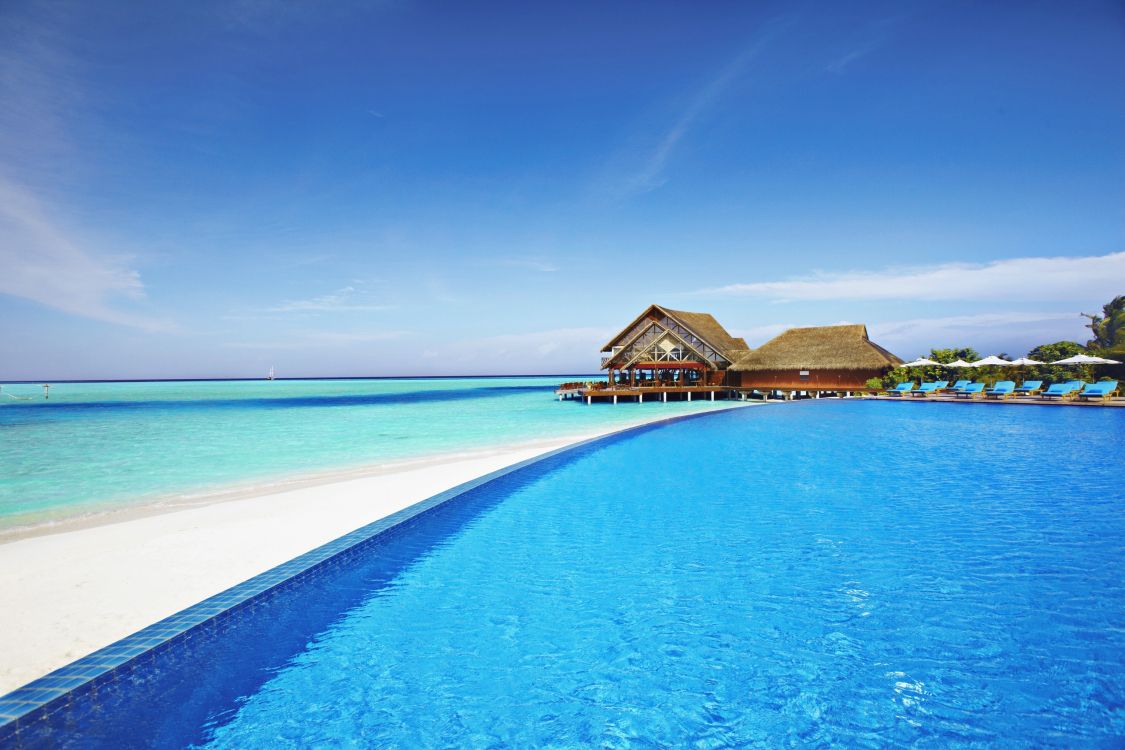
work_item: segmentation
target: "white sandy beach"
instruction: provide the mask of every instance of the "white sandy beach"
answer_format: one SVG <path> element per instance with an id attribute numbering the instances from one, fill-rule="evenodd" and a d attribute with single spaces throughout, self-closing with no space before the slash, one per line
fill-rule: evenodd
<path id="1" fill-rule="evenodd" d="M 0 695 L 193 604 L 357 528 L 473 478 L 575 442 L 622 429 L 618 427 L 601 432 L 476 455 L 402 466 L 379 474 L 228 499 L 205 505 L 114 519 L 109 522 L 0 543 L 0 687 Z"/>

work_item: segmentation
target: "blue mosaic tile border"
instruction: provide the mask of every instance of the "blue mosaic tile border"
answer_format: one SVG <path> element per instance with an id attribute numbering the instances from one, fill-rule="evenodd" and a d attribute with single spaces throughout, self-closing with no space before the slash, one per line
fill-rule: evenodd
<path id="1" fill-rule="evenodd" d="M 564 453 L 672 423 L 743 408 L 739 405 L 672 417 L 628 428 L 566 446 L 505 467 L 447 490 L 360 528 L 196 604 L 48 674 L 0 698 L 0 745 L 17 738 L 20 730 L 109 681 L 117 679 L 199 629 L 214 626 L 231 615 L 346 553 L 367 545 L 389 530 L 467 492 L 511 473 Z"/>

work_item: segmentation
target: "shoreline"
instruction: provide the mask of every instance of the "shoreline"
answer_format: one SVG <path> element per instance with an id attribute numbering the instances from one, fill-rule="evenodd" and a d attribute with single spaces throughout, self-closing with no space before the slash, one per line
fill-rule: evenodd
<path id="1" fill-rule="evenodd" d="M 140 513 L 107 521 L 104 517 L 87 526 L 59 529 L 0 542 L 0 638 L 0 695 L 10 691 L 170 615 L 363 526 L 455 486 L 525 460 L 588 440 L 664 419 L 668 415 L 655 415 L 634 422 L 570 437 L 546 439 L 489 451 L 484 455 L 446 457 L 384 471 L 284 487 L 210 497 L 204 504 L 139 508 Z M 741 403 L 705 412 L 712 413 L 750 406 Z"/>
<path id="2" fill-rule="evenodd" d="M 558 441 L 575 442 L 608 433 L 596 432 L 587 434 L 536 439 L 519 444 L 508 443 L 486 448 L 429 454 L 368 464 L 340 467 L 272 478 L 267 477 L 208 488 L 141 496 L 132 500 L 118 501 L 115 508 L 107 502 L 104 508 L 94 505 L 85 512 L 69 516 L 50 518 L 0 528 L 0 546 L 21 540 L 91 528 L 195 508 L 302 489 L 328 486 L 353 480 L 381 476 L 430 467 L 438 467 L 453 462 L 489 457 L 524 448 L 534 448 L 541 445 L 558 447 Z M 637 425 L 631 423 L 612 431 Z"/>

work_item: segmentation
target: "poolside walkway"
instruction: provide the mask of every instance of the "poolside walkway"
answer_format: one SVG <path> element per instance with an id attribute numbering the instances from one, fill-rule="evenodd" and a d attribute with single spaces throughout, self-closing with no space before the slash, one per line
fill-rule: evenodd
<path id="1" fill-rule="evenodd" d="M 1054 399 L 1049 401 L 1033 397 L 1025 397 L 1005 399 L 985 398 L 960 398 L 950 395 L 939 395 L 922 397 L 910 396 L 881 396 L 872 397 L 878 400 L 923 403 L 930 402 L 971 403 L 975 404 L 982 403 L 1014 405 L 1074 406 L 1089 407 L 1125 407 L 1125 398 L 1116 398 L 1109 401 L 1086 401 Z"/>

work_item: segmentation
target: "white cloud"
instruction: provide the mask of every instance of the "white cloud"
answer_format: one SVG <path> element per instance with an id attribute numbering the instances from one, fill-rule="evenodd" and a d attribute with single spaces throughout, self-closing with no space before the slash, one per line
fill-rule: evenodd
<path id="1" fill-rule="evenodd" d="M 765 297 L 779 302 L 823 300 L 980 300 L 1085 302 L 1112 297 L 1121 293 L 1125 272 L 1125 251 L 1099 256 L 1031 257 L 1000 260 L 984 264 L 958 263 L 916 267 L 890 268 L 877 271 L 853 271 L 838 273 L 816 273 L 810 276 L 778 281 L 733 284 L 704 292 L 708 294 Z"/>
<path id="2" fill-rule="evenodd" d="M 144 287 L 137 271 L 128 267 L 126 259 L 100 256 L 82 247 L 82 243 L 48 216 L 48 212 L 31 192 L 0 176 L 0 293 L 22 298 L 75 315 L 150 330 L 167 330 L 168 322 L 121 310 L 117 305 L 123 300 L 141 300 L 144 296 Z"/>
<path id="3" fill-rule="evenodd" d="M 1038 345 L 1062 340 L 1085 341 L 1088 337 L 1084 325 L 1085 319 L 1075 312 L 1008 312 L 1003 311 L 970 315 L 877 322 L 867 326 L 873 340 L 900 354 L 905 352 L 909 358 L 928 353 L 929 349 L 953 346 L 972 346 L 986 353 L 1006 352 L 1013 355 L 1019 355 Z"/>
<path id="4" fill-rule="evenodd" d="M 395 309 L 393 305 L 375 304 L 365 300 L 361 297 L 357 300 L 357 289 L 353 286 L 347 286 L 330 293 L 306 299 L 286 301 L 276 306 L 265 308 L 262 312 L 271 313 L 310 313 L 333 312 L 369 312 Z"/>
<path id="5" fill-rule="evenodd" d="M 623 178 L 617 180 L 612 192 L 619 198 L 655 190 L 666 183 L 664 171 L 677 146 L 701 117 L 721 99 L 726 92 L 764 48 L 790 21 L 786 19 L 769 23 L 760 33 L 696 93 L 672 125 L 644 155 L 637 166 L 627 171 Z"/>
<path id="6" fill-rule="evenodd" d="M 81 155 L 66 129 L 68 123 L 81 119 L 86 127 L 96 127 L 96 122 L 82 110 L 88 91 L 81 78 L 79 61 L 71 55 L 73 27 L 66 6 L 39 4 L 8 13 L 0 31 L 0 139 L 0 292 L 79 316 L 147 330 L 169 330 L 172 324 L 124 309 L 122 303 L 144 299 L 144 288 L 138 272 L 130 266 L 129 259 L 96 251 L 89 240 L 66 226 L 59 210 L 43 199 L 41 185 L 67 185 L 83 170 Z"/>
<path id="7" fill-rule="evenodd" d="M 0 15 L 0 103 L 0 159 L 9 175 L 18 174 L 26 183 L 32 179 L 47 182 L 75 172 L 80 161 L 76 146 L 68 132 L 67 124 L 76 118 L 89 94 L 80 75 L 81 66 L 74 54 L 72 15 L 63 5 L 40 3 L 17 8 L 11 3 Z M 89 127 L 91 121 L 83 110 L 82 122 Z"/>
<path id="8" fill-rule="evenodd" d="M 600 346 L 616 331 L 597 327 L 578 327 L 469 339 L 431 347 L 422 353 L 423 358 L 441 362 L 444 367 L 466 374 L 507 372 L 514 373 L 579 372 L 595 372 L 600 364 L 598 353 Z"/>
<path id="9" fill-rule="evenodd" d="M 866 27 L 859 30 L 852 38 L 853 45 L 845 52 L 839 55 L 825 67 L 825 71 L 834 75 L 841 75 L 850 65 L 868 55 L 886 43 L 894 29 L 907 16 L 903 15 L 898 15 L 880 19 Z"/>

